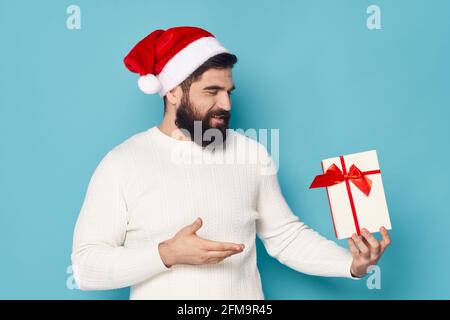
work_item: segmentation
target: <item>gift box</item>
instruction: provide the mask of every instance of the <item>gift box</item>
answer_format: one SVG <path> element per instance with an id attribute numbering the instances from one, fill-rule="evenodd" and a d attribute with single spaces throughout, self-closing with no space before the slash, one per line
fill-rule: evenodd
<path id="1" fill-rule="evenodd" d="M 361 228 L 365 228 L 372 232 L 379 232 L 380 227 L 384 226 L 388 230 L 392 229 L 385 196 L 379 164 L 376 150 L 368 151 L 322 160 L 322 170 L 323 174 L 316 176 L 310 187 L 311 188 L 317 188 L 326 187 L 335 234 L 338 239 L 350 238 L 355 233 L 361 235 Z"/>

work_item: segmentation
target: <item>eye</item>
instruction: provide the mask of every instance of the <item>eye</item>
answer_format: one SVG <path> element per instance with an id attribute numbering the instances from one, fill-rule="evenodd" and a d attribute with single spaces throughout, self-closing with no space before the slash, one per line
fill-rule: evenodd
<path id="1" fill-rule="evenodd" d="M 207 94 L 212 95 L 216 95 L 217 93 L 217 91 L 207 91 Z"/>

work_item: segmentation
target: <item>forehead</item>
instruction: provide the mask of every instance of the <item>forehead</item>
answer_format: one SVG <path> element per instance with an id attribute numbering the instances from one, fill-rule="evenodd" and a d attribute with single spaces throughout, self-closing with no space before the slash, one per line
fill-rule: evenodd
<path id="1" fill-rule="evenodd" d="M 210 69 L 203 73 L 199 80 L 192 84 L 192 86 L 196 85 L 197 87 L 201 87 L 213 85 L 217 85 L 230 88 L 233 86 L 232 71 L 231 67 L 226 69 Z"/>

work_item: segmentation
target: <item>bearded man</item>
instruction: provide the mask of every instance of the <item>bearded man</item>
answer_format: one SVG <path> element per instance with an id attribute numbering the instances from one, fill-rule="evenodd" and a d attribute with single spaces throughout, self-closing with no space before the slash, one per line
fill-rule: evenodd
<path id="1" fill-rule="evenodd" d="M 260 238 L 271 256 L 293 269 L 310 275 L 355 278 L 366 276 L 368 267 L 377 263 L 390 241 L 387 229 L 381 228 L 383 239 L 379 242 L 368 230 L 362 229 L 362 237 L 355 236 L 349 239 L 350 251 L 318 234 L 294 215 L 283 197 L 277 178 L 276 166 L 264 145 L 228 128 L 231 112 L 231 93 L 235 87 L 232 76 L 232 69 L 237 60 L 209 31 L 195 27 L 177 27 L 164 30 L 156 30 L 140 41 L 123 60 L 129 70 L 140 75 L 137 86 L 147 94 L 159 93 L 164 100 L 164 117 L 160 124 L 132 136 L 109 151 L 97 167 L 90 181 L 74 232 L 72 259 L 75 280 L 81 290 L 104 290 L 131 286 L 130 299 L 264 299 L 256 256 L 256 235 Z M 193 161 L 174 161 L 180 152 Z M 221 159 L 243 159 L 248 161 L 218 161 Z M 205 155 L 214 161 L 202 161 Z"/>

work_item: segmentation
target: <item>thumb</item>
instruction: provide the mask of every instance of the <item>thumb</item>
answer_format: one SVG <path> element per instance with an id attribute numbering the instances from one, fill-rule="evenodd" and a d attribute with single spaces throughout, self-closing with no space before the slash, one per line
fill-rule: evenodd
<path id="1" fill-rule="evenodd" d="M 189 224 L 189 232 L 192 233 L 196 233 L 202 226 L 202 220 L 201 218 L 197 218 L 190 226 Z"/>

